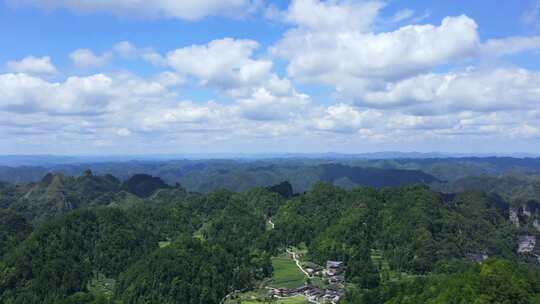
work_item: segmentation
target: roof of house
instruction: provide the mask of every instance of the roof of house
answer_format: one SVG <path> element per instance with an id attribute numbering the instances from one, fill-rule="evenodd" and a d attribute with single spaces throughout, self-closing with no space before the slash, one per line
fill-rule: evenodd
<path id="1" fill-rule="evenodd" d="M 335 268 L 343 266 L 343 262 L 341 261 L 327 261 L 327 267 Z"/>
<path id="2" fill-rule="evenodd" d="M 322 267 L 314 263 L 310 262 L 305 262 L 304 265 L 306 268 L 319 269 Z"/>

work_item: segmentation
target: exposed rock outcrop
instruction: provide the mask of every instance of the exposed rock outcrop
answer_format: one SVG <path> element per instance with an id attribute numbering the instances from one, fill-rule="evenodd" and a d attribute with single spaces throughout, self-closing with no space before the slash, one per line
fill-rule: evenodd
<path id="1" fill-rule="evenodd" d="M 520 226 L 519 218 L 517 210 L 513 208 L 510 208 L 509 213 L 509 219 L 512 224 L 519 228 Z"/>

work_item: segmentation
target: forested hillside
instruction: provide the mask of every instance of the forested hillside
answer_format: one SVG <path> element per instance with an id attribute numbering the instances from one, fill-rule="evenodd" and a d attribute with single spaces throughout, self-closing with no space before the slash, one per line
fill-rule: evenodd
<path id="1" fill-rule="evenodd" d="M 1 186 L 0 191 L 1 208 L 0 213 L 0 303 L 219 303 L 225 298 L 242 303 L 241 295 L 232 291 L 251 292 L 252 301 L 266 301 L 268 289 L 276 279 L 276 258 L 295 250 L 301 254 L 302 263 L 324 265 L 328 261 L 341 261 L 345 264 L 344 281 L 339 287 L 311 278 L 299 283 L 343 289 L 342 303 L 538 303 L 540 296 L 539 246 L 520 251 L 522 237 L 539 238 L 540 232 L 525 225 L 516 226 L 510 216 L 510 203 L 501 196 L 480 191 L 466 191 L 442 194 L 424 185 L 379 188 L 363 187 L 347 190 L 327 182 L 318 182 L 306 193 L 294 194 L 292 185 L 286 182 L 266 188 L 258 187 L 241 193 L 222 189 L 203 194 L 186 191 L 181 185 L 169 186 L 156 176 L 136 175 L 122 181 L 110 175 L 97 175 L 87 170 L 77 178 L 51 173 L 36 183 Z M 353 173 L 350 180 L 364 178 Z M 333 181 L 334 176 L 327 174 L 328 181 Z"/>
<path id="2" fill-rule="evenodd" d="M 434 188 L 446 192 L 458 192 L 471 190 L 497 194 L 501 196 L 506 200 L 513 203 L 520 204 L 526 203 L 532 201 L 540 201 L 540 175 L 529 175 L 513 173 L 509 173 L 499 176 L 491 176 L 487 175 L 475 176 L 471 176 L 459 179 L 451 183 L 441 184 L 434 185 Z"/>

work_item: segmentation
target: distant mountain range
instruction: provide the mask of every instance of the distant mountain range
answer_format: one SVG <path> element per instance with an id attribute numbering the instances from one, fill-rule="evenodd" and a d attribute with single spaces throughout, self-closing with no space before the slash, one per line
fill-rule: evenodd
<path id="1" fill-rule="evenodd" d="M 467 158 L 476 157 L 480 158 L 499 157 L 524 158 L 539 158 L 540 154 L 526 153 L 458 153 L 432 152 L 415 152 L 384 151 L 380 152 L 360 153 L 350 153 L 352 154 L 330 152 L 326 153 L 192 153 L 172 155 L 100 155 L 0 155 L 0 166 L 37 166 L 50 167 L 56 165 L 113 162 L 140 161 L 161 161 L 184 160 L 253 160 L 286 159 L 319 159 L 324 160 L 361 159 L 376 160 L 399 159 L 429 159 L 452 158 Z"/>
<path id="2" fill-rule="evenodd" d="M 391 158 L 387 159 L 347 158 L 278 158 L 256 159 L 142 160 L 125 160 L 101 158 L 91 159 L 72 157 L 44 156 L 33 159 L 29 156 L 19 157 L 2 157 L 11 162 L 25 165 L 0 165 L 0 182 L 16 183 L 37 182 L 49 173 L 60 173 L 66 176 L 79 176 L 89 169 L 99 175 L 109 174 L 123 181 L 136 174 L 147 174 L 158 177 L 170 185 L 180 184 L 190 191 L 205 193 L 221 188 L 237 191 L 245 191 L 254 187 L 266 187 L 286 181 L 290 182 L 295 192 L 301 193 L 308 190 L 318 181 L 324 181 L 349 189 L 360 186 L 369 186 L 380 188 L 419 184 L 436 185 L 438 189 L 452 189 L 458 180 L 461 183 L 473 177 L 489 176 L 495 179 L 507 174 L 535 175 L 540 174 L 540 158 L 485 157 L 435 158 Z"/>

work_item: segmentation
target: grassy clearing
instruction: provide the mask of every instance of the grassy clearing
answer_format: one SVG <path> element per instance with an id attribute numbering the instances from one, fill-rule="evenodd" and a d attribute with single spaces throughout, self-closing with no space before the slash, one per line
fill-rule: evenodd
<path id="1" fill-rule="evenodd" d="M 164 248 L 170 246 L 171 242 L 169 241 L 161 241 L 157 244 L 159 244 L 159 248 Z"/>
<path id="2" fill-rule="evenodd" d="M 273 272 L 272 279 L 272 287 L 279 288 L 297 288 L 303 286 L 305 283 L 305 276 L 298 268 L 295 262 L 291 258 L 285 257 L 276 257 L 272 259 Z"/>
<path id="3" fill-rule="evenodd" d="M 282 299 L 278 300 L 277 304 L 305 304 L 309 303 L 305 298 L 301 296 L 297 296 L 297 297 L 288 298 L 286 299 Z"/>

